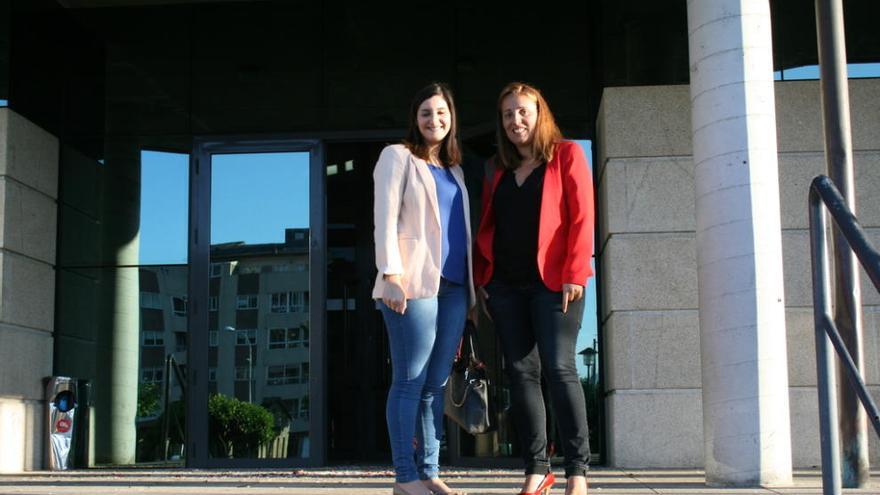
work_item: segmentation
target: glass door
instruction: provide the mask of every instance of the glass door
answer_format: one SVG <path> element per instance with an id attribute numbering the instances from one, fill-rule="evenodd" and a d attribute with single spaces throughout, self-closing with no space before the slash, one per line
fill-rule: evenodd
<path id="1" fill-rule="evenodd" d="M 391 378 L 390 359 L 386 334 L 381 316 L 372 297 L 372 290 L 376 275 L 373 234 L 373 169 L 386 140 L 358 142 L 331 142 L 326 144 L 324 166 L 326 181 L 327 253 L 327 281 L 326 332 L 328 345 L 328 456 L 331 462 L 387 462 L 390 456 L 385 415 L 385 401 Z"/>
<path id="2" fill-rule="evenodd" d="M 314 164 L 320 164 L 318 142 L 241 141 L 197 142 L 194 164 L 193 201 L 196 212 L 191 234 L 191 270 L 192 394 L 190 406 L 192 452 L 190 466 L 240 467 L 310 465 L 323 464 L 323 373 L 319 372 L 322 360 L 323 312 L 323 178 Z"/>

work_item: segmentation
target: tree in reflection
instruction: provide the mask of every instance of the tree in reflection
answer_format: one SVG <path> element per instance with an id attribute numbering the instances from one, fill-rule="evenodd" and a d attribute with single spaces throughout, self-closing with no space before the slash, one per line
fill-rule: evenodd
<path id="1" fill-rule="evenodd" d="M 214 457 L 256 457 L 259 447 L 275 438 L 275 419 L 272 413 L 264 407 L 259 405 L 241 401 L 235 398 L 220 394 L 215 394 L 210 397 L 208 406 L 210 446 L 211 452 Z"/>

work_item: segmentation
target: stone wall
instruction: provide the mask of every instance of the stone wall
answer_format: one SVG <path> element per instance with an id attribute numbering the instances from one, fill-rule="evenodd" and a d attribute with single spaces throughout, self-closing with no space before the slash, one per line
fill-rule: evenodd
<path id="1" fill-rule="evenodd" d="M 596 145 L 599 156 L 598 184 L 600 230 L 597 254 L 602 281 L 602 323 L 605 346 L 605 374 L 609 464 L 630 467 L 703 467 L 703 443 L 693 169 L 691 154 L 690 96 L 688 86 L 605 88 L 598 119 Z M 812 317 L 807 195 L 810 180 L 825 170 L 819 86 L 818 81 L 777 82 L 776 105 L 788 347 L 793 462 L 796 467 L 819 464 L 818 414 Z M 880 79 L 850 80 L 857 212 L 859 220 L 880 247 L 880 129 Z M 880 297 L 863 273 L 862 290 L 867 381 L 874 391 L 880 391 L 880 362 L 877 358 L 880 327 Z M 877 459 L 880 449 L 872 433 L 871 456 Z"/>
<path id="2" fill-rule="evenodd" d="M 4 364 L 0 377 L 0 462 L 0 472 L 12 472 L 42 468 L 43 464 L 45 421 L 43 379 L 52 374 L 55 285 L 55 268 L 57 225 L 58 140 L 8 108 L 0 108 L 0 363 Z"/>

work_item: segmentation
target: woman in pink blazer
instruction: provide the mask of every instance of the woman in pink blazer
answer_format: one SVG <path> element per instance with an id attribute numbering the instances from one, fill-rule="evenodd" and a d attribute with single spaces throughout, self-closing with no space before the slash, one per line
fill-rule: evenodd
<path id="1" fill-rule="evenodd" d="M 482 219 L 477 237 L 475 260 L 475 282 L 500 339 L 505 359 L 505 369 L 511 384 L 511 401 L 527 474 L 521 494 L 547 493 L 554 482 L 547 451 L 546 421 L 541 383 L 542 375 L 547 384 L 562 439 L 568 495 L 586 494 L 586 472 L 590 453 L 584 395 L 575 367 L 575 347 L 584 309 L 583 293 L 590 276 L 594 219 L 592 181 L 585 156 L 577 144 L 564 141 L 545 100 L 537 88 L 521 83 L 511 83 L 503 89 L 498 101 L 497 128 L 498 151 L 494 176 L 484 184 Z"/>
<path id="2" fill-rule="evenodd" d="M 452 94 L 445 85 L 432 84 L 417 92 L 411 107 L 409 131 L 403 143 L 384 147 L 374 170 L 375 199 L 374 206 L 376 260 L 378 273 L 373 292 L 388 332 L 393 375 L 387 401 L 386 416 L 396 477 L 393 494 L 401 495 L 462 494 L 450 489 L 439 477 L 439 449 L 444 423 L 444 389 L 462 332 L 468 309 L 474 305 L 468 196 L 460 164 L 461 158 L 456 136 L 456 117 Z"/>

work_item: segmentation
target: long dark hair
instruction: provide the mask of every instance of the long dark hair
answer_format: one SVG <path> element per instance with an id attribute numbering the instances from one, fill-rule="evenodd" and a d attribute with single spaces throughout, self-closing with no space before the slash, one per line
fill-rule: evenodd
<path id="1" fill-rule="evenodd" d="M 497 116 L 496 137 L 498 145 L 498 156 L 502 166 L 511 169 L 517 168 L 522 163 L 522 158 L 516 147 L 508 140 L 504 127 L 501 106 L 505 98 L 513 94 L 523 94 L 535 100 L 538 114 L 533 140 L 531 145 L 533 156 L 546 162 L 551 160 L 557 144 L 564 139 L 556 123 L 548 104 L 539 90 L 533 86 L 520 82 L 514 82 L 507 85 L 500 93 L 497 104 Z"/>
<path id="2" fill-rule="evenodd" d="M 440 145 L 439 153 L 440 165 L 448 167 L 461 163 L 461 154 L 457 136 L 457 116 L 454 101 L 451 90 L 444 83 L 431 83 L 417 92 L 412 101 L 409 116 L 409 126 L 406 136 L 403 140 L 403 144 L 415 155 L 421 159 L 428 160 L 428 146 L 419 129 L 417 116 L 420 105 L 426 100 L 436 95 L 441 96 L 446 102 L 450 112 L 450 130 Z"/>

